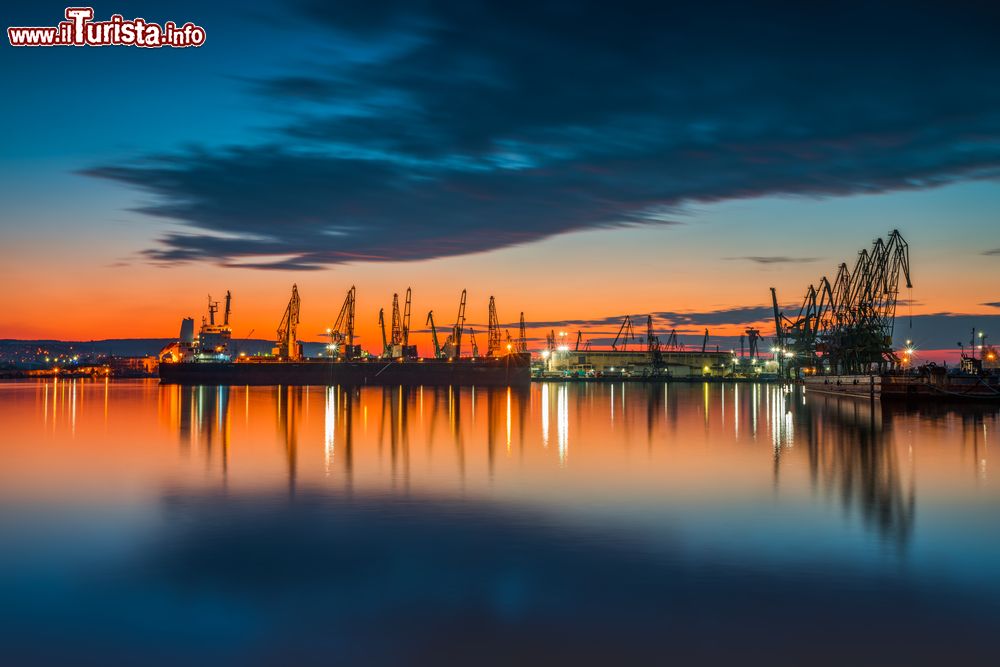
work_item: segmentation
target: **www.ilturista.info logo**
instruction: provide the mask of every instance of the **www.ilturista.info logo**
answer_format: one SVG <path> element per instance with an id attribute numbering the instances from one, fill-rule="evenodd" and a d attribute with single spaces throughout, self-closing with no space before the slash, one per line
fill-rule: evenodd
<path id="1" fill-rule="evenodd" d="M 144 18 L 125 20 L 121 14 L 113 14 L 108 21 L 93 21 L 94 11 L 92 7 L 70 7 L 65 10 L 65 20 L 54 27 L 11 27 L 7 29 L 10 45 L 18 47 L 83 46 L 136 46 L 146 48 L 173 47 L 201 47 L 207 38 L 205 29 L 190 22 L 180 26 L 171 20 L 161 25 L 147 22 Z"/>

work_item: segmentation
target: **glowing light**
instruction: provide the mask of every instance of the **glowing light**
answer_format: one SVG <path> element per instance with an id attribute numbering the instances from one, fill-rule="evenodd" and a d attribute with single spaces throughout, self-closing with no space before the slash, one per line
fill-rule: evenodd
<path id="1" fill-rule="evenodd" d="M 550 351 L 548 350 L 544 350 L 540 353 L 543 359 L 547 359 L 550 355 Z"/>
<path id="2" fill-rule="evenodd" d="M 559 352 L 565 352 L 569 350 L 568 346 L 564 345 L 562 345 L 557 348 Z"/>

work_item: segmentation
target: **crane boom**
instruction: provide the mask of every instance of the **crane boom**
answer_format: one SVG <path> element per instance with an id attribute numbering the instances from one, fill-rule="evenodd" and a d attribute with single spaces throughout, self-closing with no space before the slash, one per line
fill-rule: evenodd
<path id="1" fill-rule="evenodd" d="M 617 351 L 619 342 L 621 341 L 623 345 L 623 350 L 627 352 L 629 339 L 634 340 L 635 336 L 630 315 L 626 315 L 616 336 L 612 344 L 612 349 Z"/>
<path id="2" fill-rule="evenodd" d="M 521 353 L 527 352 L 527 347 L 526 328 L 523 310 L 520 314 L 519 329 L 519 335 L 517 347 L 517 351 Z"/>

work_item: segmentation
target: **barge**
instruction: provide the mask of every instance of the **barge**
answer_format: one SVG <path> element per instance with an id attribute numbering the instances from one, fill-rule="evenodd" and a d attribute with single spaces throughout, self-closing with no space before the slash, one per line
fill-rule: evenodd
<path id="1" fill-rule="evenodd" d="M 160 383 L 186 385 L 328 385 L 356 386 L 363 385 L 443 386 L 454 385 L 497 386 L 526 386 L 530 384 L 530 353 L 512 353 L 499 357 L 490 358 L 430 359 L 372 359 L 350 360 L 312 359 L 295 361 L 277 360 L 202 361 L 161 363 L 159 369 Z"/>

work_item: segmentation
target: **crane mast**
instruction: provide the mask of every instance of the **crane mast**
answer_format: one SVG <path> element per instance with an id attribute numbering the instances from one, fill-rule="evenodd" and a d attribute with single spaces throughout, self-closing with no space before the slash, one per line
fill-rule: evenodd
<path id="1" fill-rule="evenodd" d="M 519 329 L 519 337 L 517 343 L 517 352 L 522 353 L 527 352 L 527 341 L 524 314 L 523 310 L 520 314 Z"/>
<path id="2" fill-rule="evenodd" d="M 388 357 L 390 353 L 388 339 L 387 341 L 384 317 L 384 309 L 380 308 L 378 321 L 381 332 L 383 347 L 381 357 Z"/>
<path id="3" fill-rule="evenodd" d="M 500 351 L 501 345 L 501 332 L 494 297 L 490 295 L 489 304 L 487 354 L 488 357 L 496 356 Z"/>
<path id="4" fill-rule="evenodd" d="M 229 323 L 231 311 L 231 291 L 227 290 L 225 301 L 224 321 L 223 322 L 224 326 L 229 326 Z"/>
<path id="5" fill-rule="evenodd" d="M 406 293 L 404 311 L 402 323 L 402 338 L 401 343 L 404 349 L 404 354 L 406 354 L 406 350 L 408 347 L 408 340 L 410 327 L 411 313 L 411 288 L 408 286 Z"/>
<path id="6" fill-rule="evenodd" d="M 467 292 L 464 288 L 461 294 L 459 308 L 455 323 L 452 328 L 452 332 L 447 339 L 445 344 L 446 356 L 451 357 L 456 359 L 461 357 L 461 348 L 463 329 L 464 331 Z"/>
<path id="7" fill-rule="evenodd" d="M 402 319 L 400 313 L 398 294 L 394 293 L 393 295 L 392 310 L 391 327 L 390 346 L 395 347 L 402 345 Z"/>
<path id="8" fill-rule="evenodd" d="M 297 289 L 297 285 L 293 284 L 292 293 L 284 314 L 277 330 L 277 345 L 274 351 L 277 356 L 283 359 L 297 360 L 301 358 L 301 349 L 297 339 L 297 327 L 299 323 L 300 309 L 300 299 Z"/>

